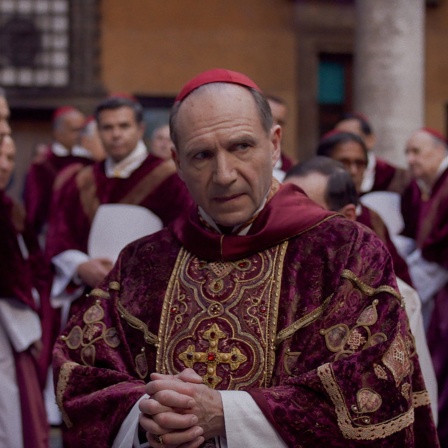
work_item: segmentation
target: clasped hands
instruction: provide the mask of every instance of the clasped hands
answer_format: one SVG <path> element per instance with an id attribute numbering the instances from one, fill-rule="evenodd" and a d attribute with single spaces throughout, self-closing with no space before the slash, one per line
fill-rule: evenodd
<path id="1" fill-rule="evenodd" d="M 146 386 L 146 392 L 150 398 L 141 400 L 138 406 L 141 412 L 139 420 L 141 426 L 146 433 L 150 446 L 157 448 L 198 448 L 204 441 L 217 436 L 225 436 L 225 429 L 222 400 L 219 392 L 209 388 L 202 383 L 202 378 L 192 369 L 187 369 L 176 375 L 166 375 L 155 373 L 151 374 L 151 380 Z"/>

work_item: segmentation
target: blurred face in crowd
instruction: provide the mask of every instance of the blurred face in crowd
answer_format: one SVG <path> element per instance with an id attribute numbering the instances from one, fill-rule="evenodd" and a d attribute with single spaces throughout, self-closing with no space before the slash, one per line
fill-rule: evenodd
<path id="1" fill-rule="evenodd" d="M 176 151 L 174 155 L 180 176 L 185 182 L 195 202 L 218 224 L 225 226 L 236 226 L 247 222 L 262 204 L 271 187 L 273 167 L 277 161 L 280 154 L 281 128 L 275 125 L 267 132 L 263 127 L 255 101 L 248 89 L 234 84 L 213 84 L 204 86 L 190 94 L 180 106 L 176 120 L 178 140 Z"/>
<path id="2" fill-rule="evenodd" d="M 362 130 L 360 121 L 354 118 L 348 118 L 350 119 L 345 119 L 336 124 L 334 129 L 338 130 L 342 132 L 348 132 L 357 135 L 363 139 L 366 146 L 369 151 L 372 150 L 375 144 L 375 138 L 374 134 L 366 135 Z"/>
<path id="3" fill-rule="evenodd" d="M 3 135 L 8 135 L 11 133 L 11 129 L 9 125 L 9 122 L 10 112 L 8 104 L 5 98 L 0 96 L 0 140 Z"/>
<path id="4" fill-rule="evenodd" d="M 8 184 L 15 166 L 15 157 L 16 151 L 14 142 L 10 135 L 4 136 L 0 145 L 0 191 L 4 190 Z"/>
<path id="5" fill-rule="evenodd" d="M 70 150 L 76 145 L 79 140 L 81 132 L 84 126 L 85 120 L 85 116 L 81 112 L 76 110 L 72 110 L 57 118 L 54 128 L 53 134 L 56 141 L 60 143 L 66 148 Z"/>
<path id="6" fill-rule="evenodd" d="M 151 136 L 150 145 L 150 149 L 151 153 L 160 158 L 164 160 L 169 160 L 172 156 L 171 152 L 173 144 L 170 135 L 169 125 L 164 125 L 159 127 L 154 130 Z"/>
<path id="7" fill-rule="evenodd" d="M 136 147 L 144 132 L 144 127 L 143 123 L 138 123 L 135 116 L 133 109 L 126 106 L 115 109 L 106 109 L 101 112 L 98 117 L 98 131 L 106 153 L 117 163 L 127 157 Z"/>
<path id="8" fill-rule="evenodd" d="M 405 151 L 407 160 L 411 174 L 414 178 L 419 179 L 426 183 L 430 187 L 436 178 L 440 164 L 447 155 L 446 148 L 442 142 L 440 142 L 427 132 L 421 130 L 415 132 L 407 142 Z"/>
<path id="9" fill-rule="evenodd" d="M 364 150 L 360 143 L 353 141 L 346 141 L 335 146 L 331 154 L 331 158 L 337 160 L 342 163 L 351 176 L 358 192 L 360 192 L 362 182 L 365 170 L 367 166 L 367 158 Z"/>

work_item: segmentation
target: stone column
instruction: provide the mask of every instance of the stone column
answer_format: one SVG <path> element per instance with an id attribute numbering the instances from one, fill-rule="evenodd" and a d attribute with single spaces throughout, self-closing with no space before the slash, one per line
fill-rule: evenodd
<path id="1" fill-rule="evenodd" d="M 355 110 L 364 113 L 370 120 L 377 138 L 375 153 L 396 165 L 405 166 L 404 145 L 411 132 L 424 124 L 424 21 L 425 7 L 424 0 L 356 0 L 355 78 Z"/>

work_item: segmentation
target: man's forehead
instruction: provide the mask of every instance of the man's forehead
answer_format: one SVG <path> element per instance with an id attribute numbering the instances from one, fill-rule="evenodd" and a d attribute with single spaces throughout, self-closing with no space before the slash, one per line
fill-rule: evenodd
<path id="1" fill-rule="evenodd" d="M 175 100 L 175 103 L 181 102 L 197 89 L 205 85 L 213 83 L 223 83 L 243 86 L 247 88 L 252 88 L 260 92 L 262 90 L 256 85 L 257 84 L 244 74 L 230 70 L 224 69 L 212 69 L 201 73 L 186 83 L 182 88 Z"/>

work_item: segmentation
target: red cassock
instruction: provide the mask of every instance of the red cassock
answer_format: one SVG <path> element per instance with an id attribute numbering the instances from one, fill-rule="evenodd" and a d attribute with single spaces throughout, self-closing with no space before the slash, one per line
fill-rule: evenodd
<path id="1" fill-rule="evenodd" d="M 80 166 L 84 166 L 93 163 L 93 161 L 85 157 L 70 155 L 62 157 L 54 154 L 49 148 L 43 159 L 31 165 L 26 177 L 24 191 L 24 201 L 27 214 L 27 218 L 37 233 L 40 233 L 48 221 L 50 212 L 53 188 L 55 180 L 59 173 L 69 165 L 76 164 Z"/>
<path id="2" fill-rule="evenodd" d="M 177 175 L 173 160 L 165 161 L 149 154 L 142 164 L 127 178 L 110 178 L 106 177 L 104 168 L 105 162 L 98 162 L 79 171 L 62 185 L 60 189 L 55 191 L 46 244 L 46 251 L 49 258 L 69 249 L 75 249 L 87 253 L 88 238 L 92 222 L 99 205 L 115 203 L 140 205 L 154 212 L 166 225 L 192 206 L 192 199 L 183 182 Z"/>
<path id="3" fill-rule="evenodd" d="M 412 181 L 402 195 L 402 211 L 405 227 L 402 233 L 407 236 L 416 240 L 417 246 L 421 251 L 423 258 L 430 262 L 434 262 L 448 271 L 448 170 L 445 170 L 435 183 L 429 195 L 425 196 L 420 189 L 416 181 Z M 438 430 L 442 446 L 448 446 L 448 354 L 445 343 L 448 339 L 448 284 L 446 284 L 434 295 L 434 306 L 427 332 L 428 346 L 430 350 L 438 383 L 438 393 L 439 419 Z"/>
<path id="4" fill-rule="evenodd" d="M 100 286 L 92 291 L 82 311 L 73 318 L 57 343 L 54 354 L 57 396 L 64 418 L 65 447 L 111 446 L 123 420 L 141 395 L 151 372 L 176 373 L 191 366 L 211 388 L 248 392 L 288 446 L 395 447 L 439 446 L 426 391 L 408 322 L 396 284 L 390 256 L 377 236 L 362 226 L 318 207 L 293 185 L 284 185 L 270 200 L 256 218 L 246 236 L 216 234 L 203 227 L 196 211 L 181 217 L 160 232 L 136 241 L 124 249 L 110 274 Z"/>
<path id="5" fill-rule="evenodd" d="M 392 257 L 393 265 L 396 275 L 409 285 L 412 286 L 412 282 L 406 262 L 400 255 L 391 239 L 387 227 L 381 217 L 373 210 L 361 204 L 361 214 L 355 219 L 374 231 L 385 244 Z"/>
<path id="6" fill-rule="evenodd" d="M 14 353 L 17 382 L 20 395 L 24 446 L 34 448 L 46 448 L 48 444 L 48 428 L 42 392 L 45 383 L 51 356 L 51 352 L 56 335 L 52 334 L 51 328 L 52 312 L 49 301 L 49 287 L 51 283 L 51 273 L 48 265 L 44 263 L 38 242 L 33 230 L 25 221 L 24 211 L 0 190 L 0 298 L 10 298 L 18 300 L 36 312 L 41 320 L 43 349 L 39 360 L 35 360 L 29 350 Z M 22 237 L 29 255 L 25 257 L 18 240 L 18 236 Z M 39 294 L 39 305 L 35 302 L 32 291 L 33 287 Z"/>
<path id="7" fill-rule="evenodd" d="M 371 191 L 389 191 L 401 193 L 409 182 L 409 174 L 407 170 L 392 165 L 383 159 L 377 157 L 376 159 L 374 184 L 373 185 Z"/>

